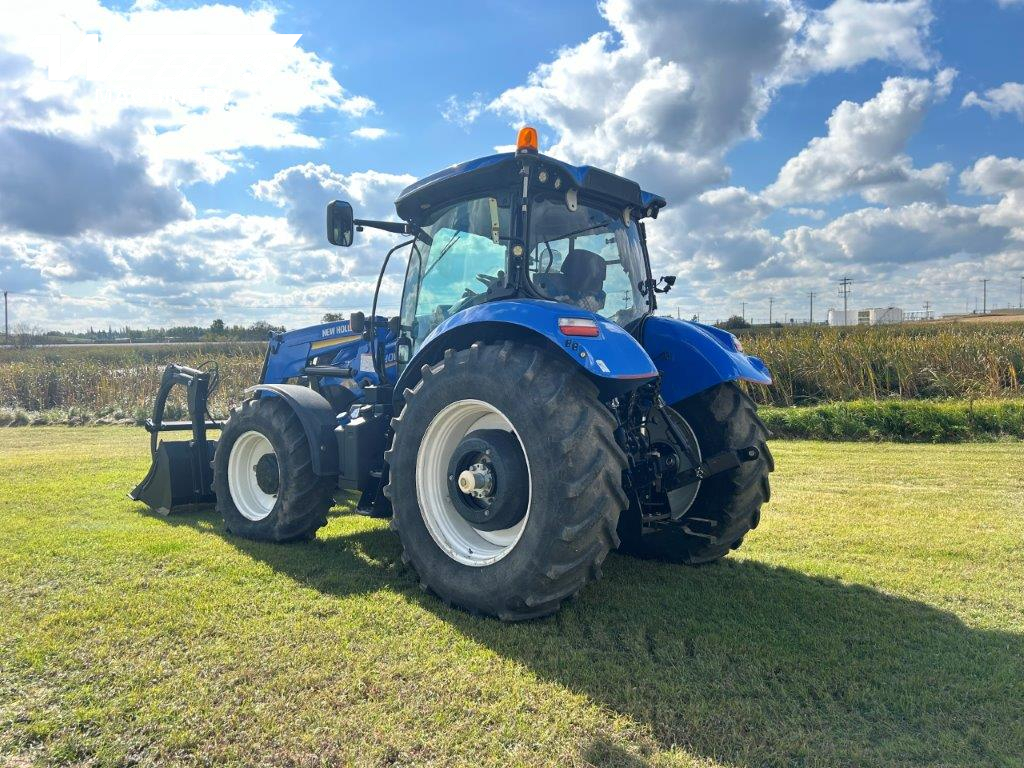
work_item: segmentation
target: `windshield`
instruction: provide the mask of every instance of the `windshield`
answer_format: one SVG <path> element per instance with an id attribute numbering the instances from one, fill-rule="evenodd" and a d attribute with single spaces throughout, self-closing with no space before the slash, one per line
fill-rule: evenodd
<path id="1" fill-rule="evenodd" d="M 643 315 L 649 307 L 639 287 L 647 278 L 643 254 L 635 223 L 626 224 L 620 214 L 580 203 L 574 212 L 567 207 L 564 196 L 538 196 L 531 209 L 529 241 L 532 248 L 529 263 L 529 276 L 535 289 L 548 298 L 592 311 L 623 326 Z"/>
<path id="2" fill-rule="evenodd" d="M 474 198 L 440 209 L 423 228 L 432 239 L 431 246 L 419 239 L 414 243 L 407 271 L 402 303 L 401 322 L 416 348 L 433 329 L 451 315 L 485 299 L 487 290 L 505 284 L 506 252 L 509 233 L 509 197 L 507 193 L 503 196 Z"/>

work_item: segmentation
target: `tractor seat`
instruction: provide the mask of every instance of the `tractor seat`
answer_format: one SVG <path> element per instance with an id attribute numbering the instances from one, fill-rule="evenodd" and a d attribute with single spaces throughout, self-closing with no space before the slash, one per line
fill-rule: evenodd
<path id="1" fill-rule="evenodd" d="M 560 271 L 565 277 L 565 287 L 574 294 L 581 295 L 602 293 L 606 275 L 606 262 L 596 253 L 583 249 L 575 249 L 570 252 L 561 265 Z"/>

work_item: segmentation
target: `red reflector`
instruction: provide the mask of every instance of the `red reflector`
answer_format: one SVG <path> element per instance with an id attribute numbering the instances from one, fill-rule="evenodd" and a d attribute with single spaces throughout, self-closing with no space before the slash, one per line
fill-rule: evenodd
<path id="1" fill-rule="evenodd" d="M 558 322 L 559 330 L 563 335 L 577 337 L 599 337 L 599 330 L 595 321 L 584 318 L 559 318 Z"/>

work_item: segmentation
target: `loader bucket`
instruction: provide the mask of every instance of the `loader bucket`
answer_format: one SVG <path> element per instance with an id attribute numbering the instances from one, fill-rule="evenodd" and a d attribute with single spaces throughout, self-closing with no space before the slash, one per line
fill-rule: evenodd
<path id="1" fill-rule="evenodd" d="M 129 494 L 132 499 L 144 502 L 156 512 L 166 515 L 183 508 L 215 502 L 215 496 L 202 471 L 203 451 L 197 450 L 192 441 L 161 441 L 150 469 L 143 481 Z M 215 450 L 216 442 L 207 440 L 205 456 L 212 457 Z"/>
<path id="2" fill-rule="evenodd" d="M 151 437 L 152 464 L 145 478 L 128 496 L 134 500 L 142 501 L 155 511 L 164 515 L 216 501 L 212 486 L 212 461 L 217 443 L 206 438 L 207 429 L 221 429 L 222 423 L 207 419 L 207 399 L 217 385 L 217 370 L 207 372 L 176 365 L 168 365 L 164 372 L 154 406 L 153 417 L 144 423 Z M 175 384 L 187 387 L 187 401 L 190 421 L 163 421 L 164 409 L 168 395 Z M 178 441 L 160 441 L 159 434 L 170 431 L 190 431 L 193 439 Z"/>

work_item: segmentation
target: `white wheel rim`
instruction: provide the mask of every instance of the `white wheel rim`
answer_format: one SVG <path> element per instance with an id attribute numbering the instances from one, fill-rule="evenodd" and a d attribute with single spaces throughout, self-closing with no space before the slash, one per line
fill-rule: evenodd
<path id="1" fill-rule="evenodd" d="M 522 439 L 508 418 L 491 404 L 477 400 L 461 400 L 448 405 L 437 414 L 426 429 L 417 453 L 416 470 L 416 492 L 422 518 L 435 543 L 452 559 L 469 566 L 480 567 L 495 563 L 509 554 L 520 540 L 529 518 L 532 495 L 532 475 L 525 449 L 528 488 L 526 515 L 516 525 L 502 530 L 484 531 L 475 528 L 459 514 L 449 496 L 448 465 L 457 446 L 468 433 L 482 429 L 500 429 L 513 433 L 522 447 Z"/>
<path id="2" fill-rule="evenodd" d="M 256 522 L 264 519 L 272 512 L 278 496 L 265 493 L 259 486 L 255 468 L 258 461 L 265 455 L 275 455 L 270 441 L 261 433 L 256 431 L 249 431 L 242 434 L 233 444 L 228 461 L 228 479 L 231 496 L 236 508 L 242 516 L 249 520 Z"/>

